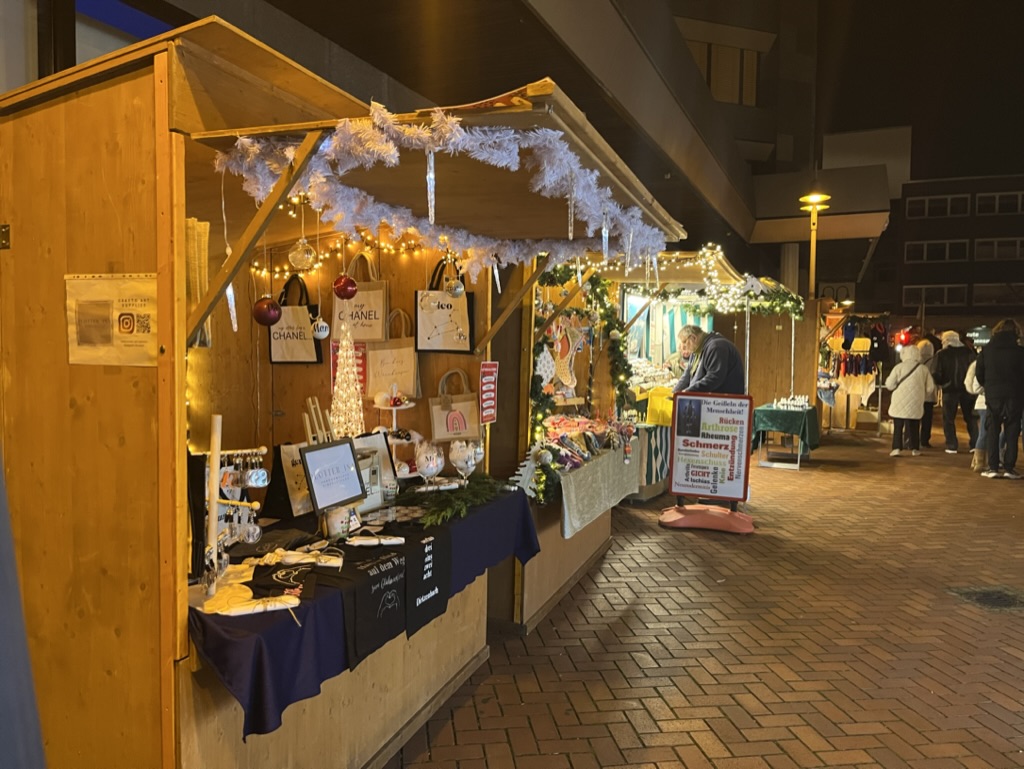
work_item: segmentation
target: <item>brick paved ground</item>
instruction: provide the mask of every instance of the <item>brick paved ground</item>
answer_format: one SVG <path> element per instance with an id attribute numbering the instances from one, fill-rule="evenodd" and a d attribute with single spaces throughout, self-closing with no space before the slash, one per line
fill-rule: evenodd
<path id="1" fill-rule="evenodd" d="M 660 529 L 655 519 L 668 497 L 613 511 L 614 546 L 538 628 L 526 638 L 494 639 L 490 660 L 403 749 L 388 769 L 552 769 L 709 767 L 740 769 L 828 766 L 934 769 L 1024 766 L 1024 610 L 988 610 L 953 594 L 957 588 L 998 586 L 1024 592 L 1024 482 L 982 478 L 968 470 L 969 457 L 932 449 L 920 457 L 889 458 L 888 439 L 859 433 L 833 433 L 800 472 L 752 467 L 750 511 L 758 530 L 749 536 Z"/>

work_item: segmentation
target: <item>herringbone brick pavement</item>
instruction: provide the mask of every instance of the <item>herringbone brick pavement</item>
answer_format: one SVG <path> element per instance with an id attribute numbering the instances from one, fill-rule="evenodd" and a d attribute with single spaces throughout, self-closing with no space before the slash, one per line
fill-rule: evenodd
<path id="1" fill-rule="evenodd" d="M 389 766 L 422 769 L 610 769 L 850 767 L 938 769 L 1024 766 L 1024 610 L 989 610 L 963 600 L 954 589 L 997 586 L 1024 593 L 1024 482 L 983 478 L 968 469 L 970 458 L 933 449 L 918 457 L 889 458 L 888 437 L 833 432 L 801 471 L 752 467 L 750 511 L 758 529 L 750 535 L 660 529 L 656 517 L 669 498 L 613 510 L 613 547 L 530 636 L 493 640 L 490 660 L 403 749 Z"/>

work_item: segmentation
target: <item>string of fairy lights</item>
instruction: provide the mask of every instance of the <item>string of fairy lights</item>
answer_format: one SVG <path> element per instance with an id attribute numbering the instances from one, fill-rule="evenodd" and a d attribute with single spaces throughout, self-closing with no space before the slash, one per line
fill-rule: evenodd
<path id="1" fill-rule="evenodd" d="M 448 251 L 442 241 L 436 249 L 429 249 L 412 233 L 405 233 L 395 242 L 380 235 L 362 229 L 341 236 L 333 235 L 329 240 L 311 247 L 315 255 L 308 267 L 297 268 L 289 258 L 296 245 L 292 242 L 265 246 L 250 260 L 250 272 L 256 277 L 269 278 L 275 283 L 286 281 L 292 274 L 313 275 L 330 260 L 337 260 L 344 264 L 361 251 L 370 250 L 381 256 L 403 255 L 417 257 L 429 251 L 442 251 L 442 257 L 453 263 L 457 263 L 454 252 Z M 297 206 L 298 201 L 294 195 L 288 206 Z M 291 209 L 282 204 L 283 208 L 292 216 Z"/>

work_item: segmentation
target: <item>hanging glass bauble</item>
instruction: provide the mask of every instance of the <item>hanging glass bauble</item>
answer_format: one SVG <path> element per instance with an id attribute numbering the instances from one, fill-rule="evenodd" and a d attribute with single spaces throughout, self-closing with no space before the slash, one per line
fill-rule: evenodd
<path id="1" fill-rule="evenodd" d="M 591 323 L 597 324 L 600 320 L 600 316 L 599 312 L 595 310 L 595 311 L 590 312 L 589 316 Z"/>
<path id="2" fill-rule="evenodd" d="M 291 265 L 297 270 L 307 270 L 311 268 L 316 260 L 317 254 L 315 250 L 307 241 L 305 237 L 301 237 L 288 252 L 288 258 Z"/>
<path id="3" fill-rule="evenodd" d="M 316 319 L 312 322 L 311 331 L 313 337 L 317 340 L 322 340 L 327 338 L 331 332 L 330 326 L 319 314 Z"/>
<path id="4" fill-rule="evenodd" d="M 613 330 L 609 332 L 609 338 L 614 341 L 621 339 L 621 332 L 618 330 Z"/>
<path id="5" fill-rule="evenodd" d="M 445 288 L 445 289 L 449 296 L 456 298 L 462 297 L 465 293 L 465 287 L 461 280 L 457 278 L 450 281 Z"/>
<path id="6" fill-rule="evenodd" d="M 358 293 L 358 287 L 356 281 L 351 277 L 343 273 L 337 277 L 333 283 L 333 291 L 338 298 L 345 300 L 353 298 Z"/>
<path id="7" fill-rule="evenodd" d="M 252 311 L 252 315 L 255 321 L 261 325 L 268 326 L 272 326 L 280 320 L 282 313 L 281 307 L 271 296 L 267 295 L 255 302 Z"/>
<path id="8" fill-rule="evenodd" d="M 538 452 L 537 458 L 541 465 L 546 466 L 550 465 L 552 463 L 553 459 L 552 453 L 549 450 L 545 449 Z"/>

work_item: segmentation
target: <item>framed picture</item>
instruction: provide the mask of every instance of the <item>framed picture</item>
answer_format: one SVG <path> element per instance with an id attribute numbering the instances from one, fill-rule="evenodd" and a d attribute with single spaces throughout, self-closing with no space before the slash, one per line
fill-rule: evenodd
<path id="1" fill-rule="evenodd" d="M 300 455 L 314 510 L 322 515 L 332 510 L 365 499 L 366 492 L 358 465 L 355 446 L 351 438 L 344 438 L 330 443 L 309 445 L 300 449 Z"/>

